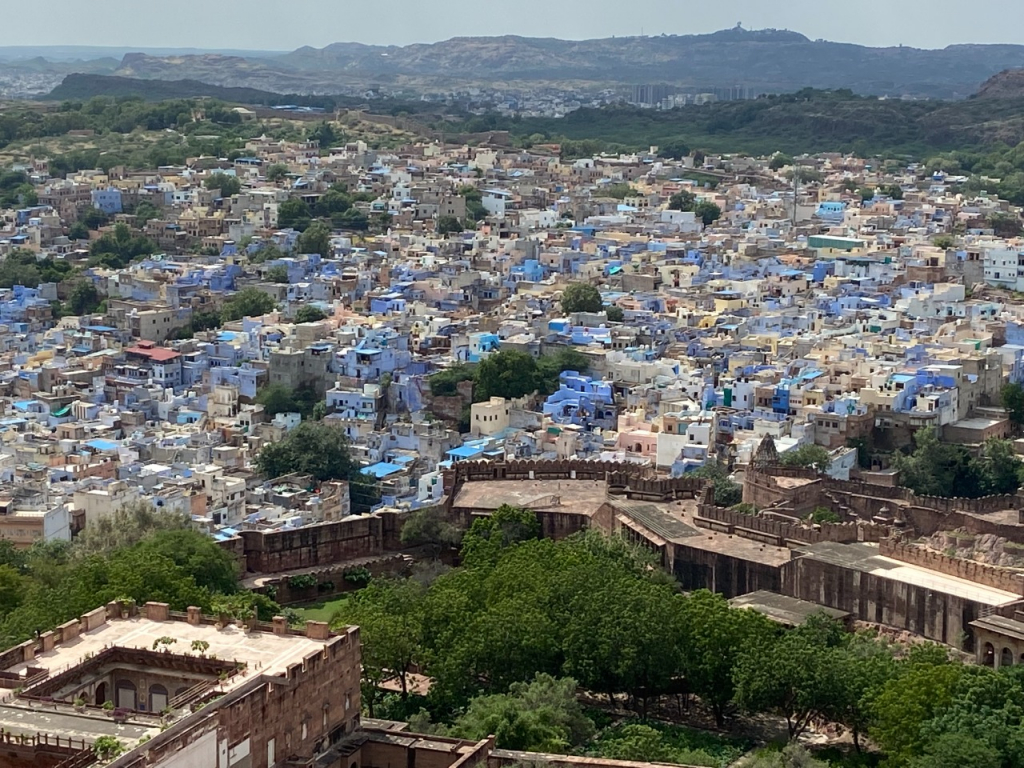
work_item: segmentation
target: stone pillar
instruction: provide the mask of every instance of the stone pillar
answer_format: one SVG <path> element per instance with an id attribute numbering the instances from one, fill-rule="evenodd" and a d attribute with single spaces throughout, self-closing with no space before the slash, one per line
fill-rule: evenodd
<path id="1" fill-rule="evenodd" d="M 330 632 L 328 622 L 306 621 L 306 635 L 309 639 L 322 640 L 328 640 Z"/>
<path id="2" fill-rule="evenodd" d="M 65 623 L 59 627 L 62 643 L 67 643 L 75 639 L 79 636 L 81 628 L 80 622 L 76 619 Z"/>
<path id="3" fill-rule="evenodd" d="M 164 622 L 170 620 L 169 611 L 169 604 L 156 602 L 147 602 L 144 607 L 145 609 L 145 617 L 152 621 Z"/>
<path id="4" fill-rule="evenodd" d="M 187 609 L 187 622 L 192 625 L 200 626 L 202 616 L 200 607 L 190 606 Z"/>
<path id="5" fill-rule="evenodd" d="M 275 616 L 272 621 L 273 627 L 273 633 L 276 635 L 286 635 L 288 630 L 288 622 L 286 618 L 282 616 Z"/>
<path id="6" fill-rule="evenodd" d="M 52 630 L 41 634 L 42 648 L 43 653 L 53 650 L 56 643 L 56 635 Z"/>

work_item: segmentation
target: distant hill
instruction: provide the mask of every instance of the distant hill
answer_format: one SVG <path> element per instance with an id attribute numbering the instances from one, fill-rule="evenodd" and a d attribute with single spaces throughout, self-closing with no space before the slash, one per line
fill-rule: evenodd
<path id="1" fill-rule="evenodd" d="M 957 45 L 936 51 L 904 47 L 877 48 L 811 39 L 787 30 L 747 30 L 736 28 L 706 35 L 621 37 L 580 41 L 512 36 L 454 38 L 440 43 L 391 46 L 337 43 L 321 48 L 304 47 L 289 53 L 195 50 L 127 52 L 114 64 L 109 57 L 118 49 L 0 48 L 0 75 L 6 67 L 39 70 L 49 61 L 54 72 L 95 73 L 154 80 L 193 80 L 218 86 L 250 88 L 267 92 L 321 94 L 356 92 L 372 86 L 419 90 L 475 85 L 502 87 L 545 84 L 574 88 L 660 83 L 692 90 L 741 87 L 755 93 L 786 93 L 809 87 L 820 89 L 849 89 L 859 94 L 914 98 L 964 99 L 996 73 L 1024 67 L 1024 45 Z M 101 54 L 102 60 L 68 61 L 70 54 Z M 19 55 L 19 63 L 4 59 Z"/>
<path id="2" fill-rule="evenodd" d="M 995 75 L 984 83 L 978 91 L 970 98 L 985 99 L 1011 99 L 1024 98 L 1024 69 L 1017 69 L 1013 70 L 1005 70 Z"/>
<path id="3" fill-rule="evenodd" d="M 508 130 L 522 141 L 539 135 L 545 141 L 590 141 L 584 152 L 618 148 L 634 150 L 653 145 L 730 153 L 747 152 L 764 155 L 779 151 L 793 154 L 838 151 L 885 155 L 902 154 L 923 158 L 945 151 L 1019 144 L 1024 138 L 1024 97 L 947 101 L 931 100 L 911 101 L 857 96 L 847 91 L 829 92 L 808 90 L 750 101 L 737 101 L 659 111 L 623 106 L 577 110 L 562 118 L 524 118 L 518 121 L 496 116 L 473 117 L 459 128 L 467 131 Z"/>
<path id="4" fill-rule="evenodd" d="M 178 80 L 144 80 L 126 77 L 82 74 L 70 74 L 51 92 L 45 97 L 50 100 L 81 100 L 99 96 L 110 96 L 114 97 L 137 96 L 152 101 L 182 98 L 209 97 L 231 102 L 255 104 L 282 104 L 283 94 L 248 88 L 225 87 L 188 79 Z"/>
<path id="5" fill-rule="evenodd" d="M 904 47 L 878 48 L 809 39 L 798 33 L 782 30 L 750 31 L 736 28 L 707 35 L 628 37 L 575 41 L 508 36 L 455 38 L 441 43 L 392 47 L 339 43 L 321 49 L 305 48 L 264 61 L 269 69 L 303 71 L 312 82 L 329 72 L 343 77 L 391 83 L 420 82 L 433 83 L 533 81 L 554 82 L 627 83 L 663 82 L 683 87 L 703 88 L 743 86 L 753 91 L 787 92 L 809 87 L 824 89 L 848 88 L 859 94 L 951 99 L 968 97 L 985 80 L 1003 69 L 1024 67 L 1024 45 L 960 45 L 934 51 Z"/>

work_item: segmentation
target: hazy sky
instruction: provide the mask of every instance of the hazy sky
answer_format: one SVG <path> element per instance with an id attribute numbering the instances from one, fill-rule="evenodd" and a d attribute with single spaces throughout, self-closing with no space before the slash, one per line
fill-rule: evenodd
<path id="1" fill-rule="evenodd" d="M 17 34 L 0 41 L 0 45 L 92 45 L 290 50 L 303 45 L 321 46 L 341 40 L 390 45 L 437 41 L 460 35 L 491 35 L 512 34 L 576 39 L 617 35 L 702 33 L 733 26 L 740 21 L 747 28 L 775 27 L 796 30 L 810 37 L 873 45 L 907 45 L 932 48 L 958 43 L 1024 43 L 1024 1 L 1010 0 L 864 0 L 841 2 L 822 0 L 736 0 L 728 3 L 685 0 L 395 0 L 360 2 L 346 0 L 46 0 L 17 27 Z M 13 0 L 0 0 L 0 18 L 8 17 L 26 6 Z"/>

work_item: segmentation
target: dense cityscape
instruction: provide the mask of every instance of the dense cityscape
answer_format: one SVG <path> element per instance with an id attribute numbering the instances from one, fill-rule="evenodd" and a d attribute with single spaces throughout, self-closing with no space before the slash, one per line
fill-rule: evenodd
<path id="1" fill-rule="evenodd" d="M 630 768 L 658 764 L 720 768 L 1014 768 L 1024 754 L 1024 228 L 1023 77 L 994 71 L 973 100 L 940 102 L 915 80 L 899 99 L 749 80 L 496 83 L 432 75 L 303 87 L 270 99 L 247 80 L 198 82 L 151 75 L 160 58 L 27 60 L 1 58 L 0 162 L 0 767 L 319 768 Z M 801 34 L 735 28 L 706 38 L 735 45 L 812 45 Z M 904 115 L 906 121 L 860 129 L 834 115 Z M 267 53 L 241 60 L 296 80 Z M 305 48 L 287 56 L 316 73 Z M 653 46 L 708 44 L 661 36 Z"/>

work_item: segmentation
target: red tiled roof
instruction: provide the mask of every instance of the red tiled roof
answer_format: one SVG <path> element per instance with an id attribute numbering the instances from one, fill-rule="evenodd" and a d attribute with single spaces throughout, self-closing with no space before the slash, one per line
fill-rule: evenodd
<path id="1" fill-rule="evenodd" d="M 125 353 L 139 356 L 147 358 L 155 362 L 166 362 L 174 359 L 180 357 L 180 353 L 172 350 L 154 346 L 144 346 L 141 345 L 125 349 Z"/>

